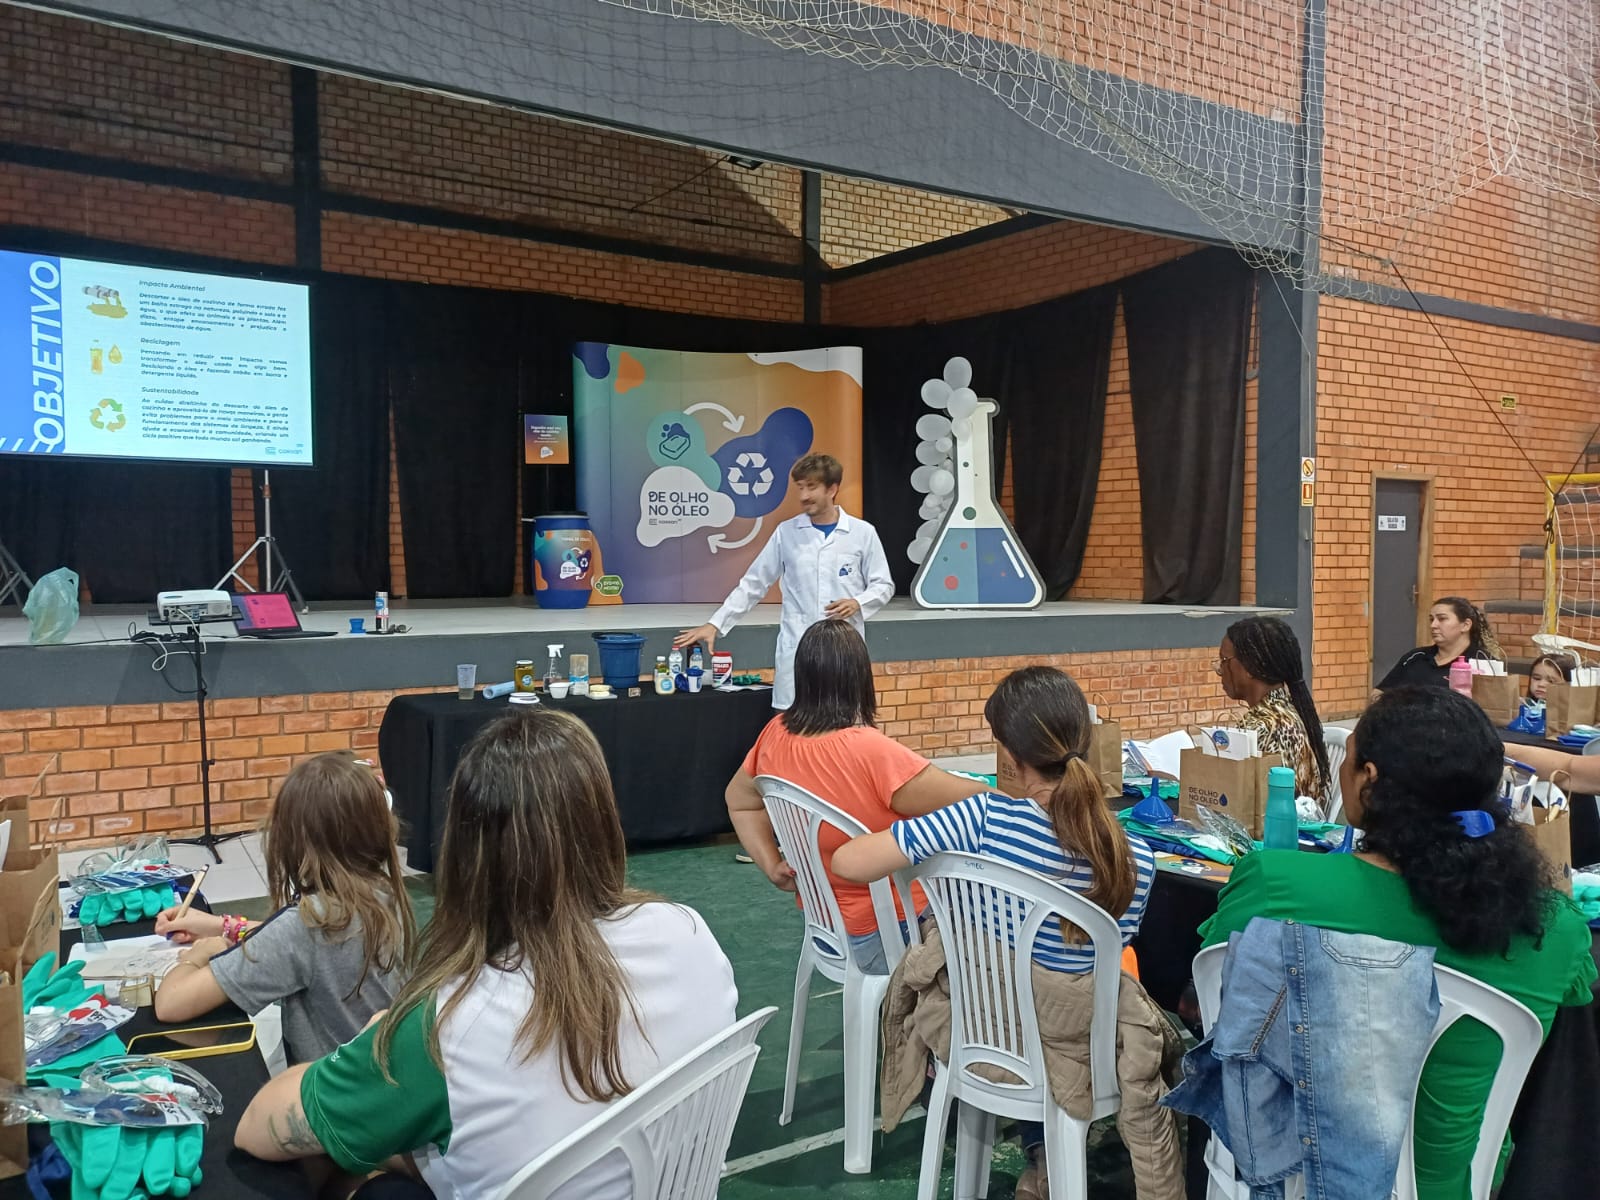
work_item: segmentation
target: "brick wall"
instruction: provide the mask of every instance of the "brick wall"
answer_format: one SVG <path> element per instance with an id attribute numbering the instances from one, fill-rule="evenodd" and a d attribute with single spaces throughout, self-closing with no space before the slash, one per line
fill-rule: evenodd
<path id="1" fill-rule="evenodd" d="M 1008 218 L 1006 211 L 995 206 L 879 182 L 825 174 L 821 183 L 820 239 L 822 260 L 831 268 L 847 266 L 940 238 L 968 232 Z"/>
<path id="2" fill-rule="evenodd" d="M 1502 391 L 1519 395 L 1518 411 L 1500 414 L 1539 469 L 1524 461 L 1422 315 L 1348 301 L 1324 300 L 1319 327 L 1318 479 L 1315 562 L 1315 630 L 1316 694 L 1325 712 L 1344 715 L 1362 707 L 1370 684 L 1371 654 L 1368 616 L 1372 527 L 1372 483 L 1375 473 L 1402 473 L 1434 479 L 1432 596 L 1458 594 L 1478 600 L 1528 594 L 1517 547 L 1541 541 L 1545 509 L 1541 472 L 1563 473 L 1574 463 L 1597 419 L 1594 398 L 1600 379 L 1600 349 L 1595 344 L 1439 318 L 1439 330 L 1492 403 Z M 1532 620 L 1497 622 L 1509 652 L 1526 655 Z"/>
<path id="3" fill-rule="evenodd" d="M 1021 307 L 1115 280 L 1196 250 L 1194 243 L 1078 222 L 1061 222 L 829 284 L 824 293 L 824 321 L 848 325 L 903 325 L 955 319 L 1008 308 Z"/>
<path id="4" fill-rule="evenodd" d="M 75 707 L 50 710 L 0 710 L 0 797 L 24 793 L 37 773 L 56 759 L 30 815 L 42 823 L 59 813 L 58 839 L 74 845 L 106 844 L 140 832 L 189 831 L 201 824 L 197 721 L 193 703 Z M 1045 661 L 1071 672 L 1105 716 L 1120 719 L 1128 736 L 1158 735 L 1190 721 L 1217 719 L 1228 707 L 1211 667 L 1215 649 L 1197 649 L 885 663 L 876 666 L 880 725 L 887 734 L 932 757 L 987 751 L 993 744 L 982 717 L 983 702 L 1006 672 Z M 227 830 L 255 828 L 266 817 L 278 788 L 294 763 L 307 756 L 339 749 L 374 757 L 384 709 L 396 694 L 437 690 L 419 688 L 212 700 L 207 711 L 208 737 L 216 760 L 212 769 L 213 827 Z"/>

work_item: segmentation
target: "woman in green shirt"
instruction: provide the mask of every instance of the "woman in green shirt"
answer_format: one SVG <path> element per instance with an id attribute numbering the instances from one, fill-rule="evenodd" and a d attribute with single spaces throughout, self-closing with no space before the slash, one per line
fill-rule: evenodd
<path id="1" fill-rule="evenodd" d="M 1404 687 L 1387 690 L 1366 712 L 1351 738 L 1340 781 L 1346 817 L 1364 833 L 1356 854 L 1315 855 L 1261 850 L 1239 862 L 1221 895 L 1217 913 L 1201 930 L 1206 946 L 1225 941 L 1258 916 L 1436 948 L 1436 961 L 1485 982 L 1528 1006 L 1548 1033 L 1557 1006 L 1589 1004 L 1596 972 L 1589 929 L 1574 903 L 1554 890 L 1548 864 L 1498 800 L 1504 748 L 1479 706 L 1445 689 Z M 1500 1050 L 1499 1040 L 1482 1024 L 1467 1018 L 1451 1027 L 1431 1051 L 1421 1077 L 1415 1111 L 1415 1157 L 1419 1200 L 1469 1200 L 1471 1158 Z M 1458 814 L 1479 809 L 1492 820 L 1492 831 L 1472 837 Z"/>

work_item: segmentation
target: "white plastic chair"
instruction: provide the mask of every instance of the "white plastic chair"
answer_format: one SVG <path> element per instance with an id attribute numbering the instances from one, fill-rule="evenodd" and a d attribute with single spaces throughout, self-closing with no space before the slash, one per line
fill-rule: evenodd
<path id="1" fill-rule="evenodd" d="M 845 1171 L 864 1175 L 871 1170 L 873 1135 L 878 1123 L 876 1102 L 880 1015 L 890 976 L 863 973 L 851 957 L 845 925 L 821 858 L 818 837 L 823 825 L 830 825 L 852 839 L 870 832 L 860 821 L 794 783 L 765 774 L 755 779 L 785 861 L 795 872 L 796 889 L 803 907 L 804 921 L 796 979 L 780 1124 L 788 1124 L 792 1118 L 809 992 L 813 971 L 843 988 Z M 892 972 L 904 954 L 905 942 L 893 904 L 891 883 L 882 879 L 869 888 L 889 968 Z"/>
<path id="2" fill-rule="evenodd" d="M 1119 1111 L 1116 1049 L 1122 942 L 1117 920 L 1080 894 L 1033 871 L 969 854 L 939 853 L 902 874 L 921 883 L 939 929 L 946 956 L 951 1008 L 950 1061 L 937 1064 L 927 1118 L 919 1182 L 919 1200 L 933 1200 L 937 1193 L 950 1103 L 958 1103 L 954 1200 L 987 1197 L 996 1116 L 1042 1123 L 1051 1200 L 1083 1200 L 1088 1194 L 1086 1143 L 1090 1123 Z M 1043 925 L 1062 916 L 1086 933 L 1093 945 L 1095 963 L 1089 1047 L 1092 1105 L 1090 1120 L 1076 1120 L 1057 1105 L 1050 1091 L 1033 998 L 1031 971 L 1034 944 Z M 973 1073 L 978 1064 L 1002 1068 L 1019 1079 L 1014 1083 L 994 1083 Z"/>
<path id="3" fill-rule="evenodd" d="M 1352 731 L 1341 727 L 1323 725 L 1323 739 L 1328 761 L 1328 777 L 1326 781 L 1326 800 L 1324 822 L 1340 824 L 1343 813 L 1343 804 L 1340 782 L 1340 769 L 1348 749 L 1348 741 Z"/>
<path id="4" fill-rule="evenodd" d="M 611 1152 L 620 1149 L 628 1161 L 634 1200 L 712 1200 L 717 1194 L 724 1161 L 759 1049 L 755 1038 L 777 1009 L 769 1006 L 747 1017 L 697 1047 L 549 1149 L 519 1171 L 498 1194 L 498 1200 L 544 1200 Z"/>
<path id="5" fill-rule="evenodd" d="M 1501 1147 L 1524 1081 L 1543 1040 L 1543 1029 L 1537 1017 L 1520 1002 L 1482 982 L 1453 969 L 1438 965 L 1434 968 L 1441 1009 L 1429 1039 L 1429 1051 L 1445 1031 L 1458 1020 L 1471 1016 L 1490 1028 L 1502 1040 L 1502 1056 L 1491 1087 L 1471 1167 L 1471 1200 L 1488 1200 Z M 1227 945 L 1221 944 L 1203 949 L 1193 962 L 1193 974 L 1204 1030 L 1209 1034 L 1221 1004 L 1222 971 Z M 1236 1176 L 1233 1158 L 1217 1137 L 1211 1136 L 1206 1151 L 1210 1200 L 1249 1200 L 1250 1187 Z M 1393 1194 L 1394 1200 L 1417 1200 L 1412 1123 L 1408 1119 Z M 1286 1198 L 1292 1200 L 1305 1196 L 1303 1177 L 1295 1176 L 1287 1181 Z"/>

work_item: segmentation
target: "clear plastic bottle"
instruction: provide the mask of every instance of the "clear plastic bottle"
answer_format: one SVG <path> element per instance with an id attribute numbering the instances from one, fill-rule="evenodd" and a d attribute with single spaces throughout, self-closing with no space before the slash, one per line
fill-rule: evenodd
<path id="1" fill-rule="evenodd" d="M 1450 664 L 1449 673 L 1449 685 L 1452 690 L 1470 699 L 1473 694 L 1471 665 L 1465 657 L 1460 657 Z"/>
<path id="2" fill-rule="evenodd" d="M 674 647 L 669 651 L 667 660 L 669 673 L 674 680 L 680 675 L 684 673 L 684 661 L 681 649 Z"/>
<path id="3" fill-rule="evenodd" d="M 658 695 L 670 695 L 673 690 L 673 680 L 668 668 L 665 656 L 657 655 L 654 670 L 654 679 L 655 689 Z"/>
<path id="4" fill-rule="evenodd" d="M 689 659 L 689 668 L 691 672 L 698 672 L 703 674 L 705 669 L 704 653 L 701 645 L 697 643 L 691 647 Z"/>
<path id="5" fill-rule="evenodd" d="M 1298 850 L 1298 819 L 1295 802 L 1295 774 L 1291 768 L 1279 766 L 1268 770 L 1268 799 L 1263 824 L 1263 843 L 1266 849 L 1285 850 Z"/>
<path id="6" fill-rule="evenodd" d="M 558 644 L 550 644 L 547 648 L 549 657 L 544 680 L 545 689 L 548 695 L 552 683 L 565 679 L 561 667 L 561 657 L 563 650 L 563 646 Z"/>

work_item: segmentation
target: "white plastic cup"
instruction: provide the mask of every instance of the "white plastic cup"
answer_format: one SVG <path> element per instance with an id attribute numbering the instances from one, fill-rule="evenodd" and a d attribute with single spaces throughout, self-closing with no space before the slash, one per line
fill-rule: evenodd
<path id="1" fill-rule="evenodd" d="M 465 700 L 472 700 L 475 694 L 476 676 L 476 664 L 458 664 L 456 669 L 457 673 L 458 699 Z"/>
<path id="2" fill-rule="evenodd" d="M 686 676 L 688 692 L 692 694 L 700 692 L 702 683 L 702 675 L 690 673 Z"/>
<path id="3" fill-rule="evenodd" d="M 552 698 L 559 699 L 563 699 L 567 697 L 571 686 L 570 681 L 552 681 L 549 685 L 549 691 Z"/>

